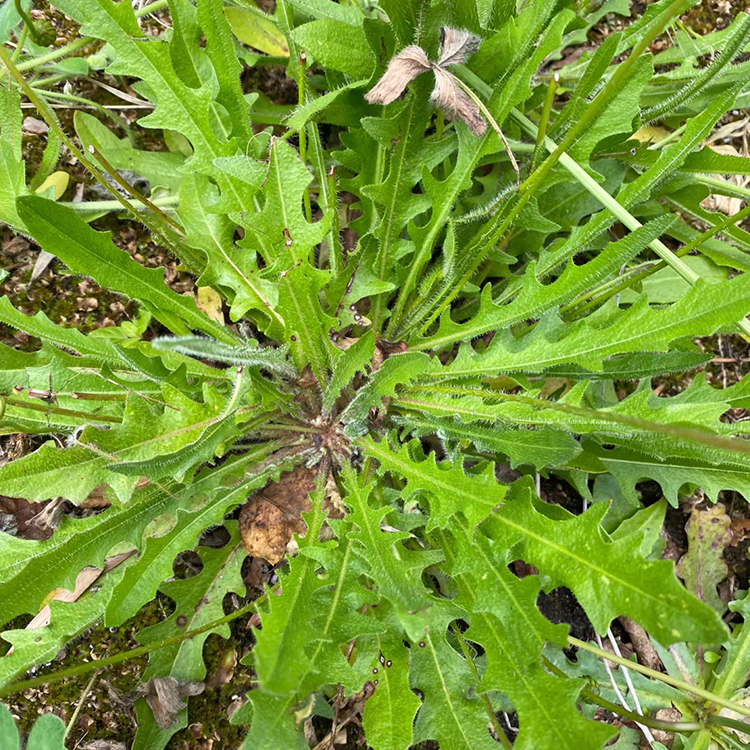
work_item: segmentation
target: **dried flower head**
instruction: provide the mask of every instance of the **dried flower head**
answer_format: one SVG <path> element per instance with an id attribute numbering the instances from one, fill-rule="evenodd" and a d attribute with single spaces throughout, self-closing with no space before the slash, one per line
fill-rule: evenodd
<path id="1" fill-rule="evenodd" d="M 415 45 L 407 47 L 391 59 L 385 73 L 377 83 L 365 96 L 367 102 L 385 105 L 392 102 L 404 93 L 408 84 L 422 73 L 432 70 L 435 76 L 435 86 L 431 95 L 431 100 L 434 106 L 444 111 L 450 119 L 463 121 L 475 135 L 480 136 L 485 132 L 487 126 L 479 108 L 461 88 L 452 73 L 446 70 L 446 66 L 466 62 L 471 54 L 477 51 L 480 41 L 479 37 L 465 30 L 442 27 L 438 62 L 430 61 L 423 49 Z"/>

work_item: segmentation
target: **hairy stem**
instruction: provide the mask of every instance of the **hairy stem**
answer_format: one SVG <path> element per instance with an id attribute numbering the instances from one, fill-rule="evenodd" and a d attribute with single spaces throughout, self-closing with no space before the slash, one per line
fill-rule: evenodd
<path id="1" fill-rule="evenodd" d="M 10 684 L 0 689 L 0 698 L 38 686 L 53 683 L 71 677 L 75 677 L 96 670 L 126 661 L 185 640 L 209 631 L 251 612 L 255 612 L 260 604 L 269 596 L 267 592 L 238 610 L 230 614 L 190 631 L 144 646 L 132 649 L 97 661 L 86 663 L 35 678 Z"/>

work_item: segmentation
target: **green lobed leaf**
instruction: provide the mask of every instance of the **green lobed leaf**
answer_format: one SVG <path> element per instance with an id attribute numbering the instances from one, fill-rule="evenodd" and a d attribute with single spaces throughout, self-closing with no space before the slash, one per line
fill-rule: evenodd
<path id="1" fill-rule="evenodd" d="M 358 372 L 364 372 L 366 366 L 371 365 L 375 349 L 375 336 L 370 330 L 361 337 L 339 356 L 325 390 L 322 405 L 324 413 L 330 413 L 334 406 L 336 401 Z"/>
<path id="2" fill-rule="evenodd" d="M 620 33 L 615 33 L 608 36 L 596 49 L 586 66 L 584 72 L 567 102 L 558 116 L 549 124 L 548 131 L 551 137 L 579 120 L 585 107 L 587 99 L 591 96 L 595 88 L 600 85 L 612 59 L 616 53 L 617 47 L 620 40 Z"/>
<path id="3" fill-rule="evenodd" d="M 508 335 L 496 335 L 483 354 L 478 354 L 464 344 L 455 360 L 438 375 L 457 378 L 472 375 L 492 376 L 504 372 L 536 372 L 565 363 L 575 364 L 590 370 L 601 370 L 605 359 L 612 356 L 637 351 L 667 351 L 671 342 L 685 336 L 709 335 L 721 329 L 726 329 L 746 314 L 750 308 L 750 277 L 744 275 L 728 281 L 712 284 L 699 279 L 686 295 L 667 309 L 651 309 L 643 298 L 626 310 L 618 311 L 611 303 L 589 317 L 564 325 L 552 314 L 546 315 L 531 333 L 520 339 L 514 339 Z"/>
<path id="4" fill-rule="evenodd" d="M 625 497 L 635 501 L 637 497 L 636 484 L 649 478 L 658 482 L 664 495 L 673 506 L 677 507 L 680 489 L 688 483 L 700 487 L 710 499 L 715 500 L 719 492 L 732 489 L 745 495 L 750 492 L 750 467 L 724 462 L 708 460 L 697 451 L 694 457 L 657 457 L 629 448 L 617 448 L 608 450 L 600 446 L 585 444 L 586 455 L 594 458 L 594 462 L 585 464 L 595 471 L 597 463 L 615 477 Z M 739 458 L 727 455 L 728 460 Z"/>
<path id="5" fill-rule="evenodd" d="M 200 0 L 196 4 L 198 22 L 206 39 L 206 53 L 213 66 L 218 84 L 218 90 L 214 100 L 225 109 L 231 122 L 231 134 L 240 153 L 246 153 L 255 146 L 249 115 L 249 104 L 245 99 L 240 78 L 242 66 L 237 58 L 233 36 L 221 0 Z"/>
<path id="6" fill-rule="evenodd" d="M 459 416 L 464 422 L 499 421 L 518 426 L 550 425 L 579 434 L 596 434 L 605 442 L 614 442 L 633 447 L 637 451 L 655 456 L 680 456 L 742 466 L 746 464 L 747 447 L 740 441 L 725 440 L 722 435 L 744 433 L 742 426 L 732 427 L 720 421 L 721 416 L 734 402 L 745 403 L 746 395 L 737 393 L 735 398 L 722 398 L 723 391 L 709 387 L 700 388 L 700 380 L 696 377 L 696 395 L 690 389 L 672 398 L 658 398 L 643 382 L 634 393 L 620 401 L 597 400 L 596 387 L 583 381 L 577 384 L 556 400 L 544 397 L 539 388 L 529 388 L 525 394 L 454 385 L 435 387 L 424 385 L 411 386 L 414 394 L 405 393 L 398 397 L 398 403 L 407 407 L 441 416 Z M 648 446 L 642 445 L 648 435 Z"/>
<path id="7" fill-rule="evenodd" d="M 640 97 L 644 88 L 653 75 L 653 63 L 649 56 L 641 56 L 634 65 L 627 80 L 622 87 L 613 91 L 610 99 L 603 110 L 581 136 L 570 150 L 570 156 L 582 164 L 586 164 L 596 144 L 604 138 L 623 133 L 633 133 L 633 120 L 640 114 L 639 105 Z M 581 117 L 586 117 L 586 107 L 581 113 Z M 596 98 L 599 106 L 599 94 Z M 570 126 L 576 126 L 573 121 Z"/>
<path id="8" fill-rule="evenodd" d="M 284 323 L 275 308 L 278 299 L 277 284 L 269 279 L 261 278 L 256 260 L 251 253 L 241 252 L 234 242 L 235 223 L 229 217 L 214 212 L 219 203 L 220 195 L 216 187 L 203 175 L 187 175 L 180 184 L 180 218 L 187 232 L 184 241 L 205 256 L 202 272 L 198 280 L 199 285 L 219 289 L 228 295 L 232 320 L 238 320 L 250 310 L 260 310 L 264 317 L 264 328 L 270 325 L 269 333 L 278 333 Z M 259 163 L 238 156 L 236 160 L 219 162 L 221 169 L 241 176 L 247 194 L 254 194 L 260 189 L 265 172 Z"/>
<path id="9" fill-rule="evenodd" d="M 488 284 L 484 286 L 480 299 L 478 312 L 467 323 L 457 324 L 451 319 L 450 312 L 443 313 L 437 332 L 413 340 L 412 348 L 418 350 L 442 348 L 457 341 L 466 341 L 488 331 L 506 328 L 530 318 L 534 318 L 570 300 L 610 275 L 641 252 L 654 239 L 664 233 L 673 221 L 673 217 L 664 216 L 639 228 L 622 239 L 608 244 L 596 257 L 587 263 L 580 265 L 570 262 L 560 276 L 551 284 L 542 284 L 538 279 L 536 265 L 532 261 L 520 281 L 522 285 L 515 299 L 509 304 L 496 304 L 492 298 L 492 286 Z"/>
<path id="10" fill-rule="evenodd" d="M 107 458 L 110 474 L 119 473 L 136 477 L 147 474 L 157 477 L 169 474 L 180 482 L 190 468 L 203 461 L 212 460 L 216 449 L 224 441 L 239 434 L 240 430 L 235 425 L 236 400 L 246 391 L 247 385 L 238 374 L 233 392 L 227 398 L 207 385 L 204 391 L 204 403 L 197 403 L 165 385 L 164 398 L 165 407 L 160 413 L 155 411 L 153 404 L 143 400 L 129 399 L 122 427 L 103 432 L 85 428 L 80 437 L 80 443 L 96 455 Z"/>
<path id="11" fill-rule="evenodd" d="M 518 748 L 553 747 L 598 750 L 613 733 L 611 728 L 584 719 L 575 706 L 584 683 L 579 680 L 561 680 L 544 669 L 541 658 L 545 642 L 566 643 L 565 625 L 552 625 L 536 607 L 540 587 L 539 576 L 516 577 L 508 568 L 508 554 L 503 544 L 493 544 L 481 534 L 474 538 L 456 523 L 452 537 L 440 531 L 441 547 L 445 550 L 449 569 L 457 577 L 460 603 L 471 613 L 471 626 L 465 636 L 485 648 L 487 664 L 478 691 L 500 690 L 511 699 L 519 719 L 519 733 L 513 745 Z"/>
<path id="12" fill-rule="evenodd" d="M 414 243 L 414 253 L 408 264 L 409 271 L 399 292 L 398 306 L 395 313 L 397 320 L 393 323 L 401 323 L 399 312 L 414 288 L 420 273 L 429 260 L 435 245 L 450 216 L 454 212 L 457 199 L 462 192 L 470 187 L 472 174 L 481 156 L 496 152 L 502 146 L 489 128 L 485 137 L 477 138 L 467 128 L 457 127 L 458 145 L 456 155 L 456 163 L 448 176 L 443 180 L 436 179 L 429 170 L 425 169 L 422 178 L 423 191 L 430 199 L 432 210 L 428 222 L 421 226 L 409 223 L 409 233 Z"/>
<path id="13" fill-rule="evenodd" d="M 259 253 L 268 267 L 279 261 L 275 268 L 275 277 L 310 256 L 313 249 L 325 236 L 330 218 L 326 217 L 316 223 L 309 223 L 304 216 L 302 208 L 304 193 L 312 181 L 313 177 L 294 149 L 284 141 L 279 139 L 274 141 L 270 150 L 268 168 L 263 188 L 263 208 L 259 213 L 249 212 L 242 220 L 246 235 L 239 244 L 244 250 Z"/>
<path id="14" fill-rule="evenodd" d="M 562 431 L 542 428 L 538 429 L 516 429 L 507 426 L 488 423 L 464 424 L 460 418 L 443 420 L 428 416 L 418 416 L 408 415 L 398 420 L 418 437 L 435 434 L 442 440 L 446 440 L 453 444 L 471 440 L 479 451 L 503 453 L 509 457 L 513 468 L 520 464 L 530 464 L 538 469 L 550 466 L 565 464 L 580 452 L 580 447 L 577 441 Z"/>
<path id="15" fill-rule="evenodd" d="M 134 478 L 113 476 L 109 470 L 110 460 L 82 446 L 60 447 L 50 439 L 35 451 L 0 467 L 0 492 L 12 497 L 22 497 L 31 501 L 38 502 L 61 496 L 76 504 L 83 502 L 94 488 L 108 483 L 120 498 L 128 499 L 135 487 L 138 477 Z"/>
<path id="16" fill-rule="evenodd" d="M 390 603 L 401 626 L 409 638 L 418 639 L 430 621 L 432 603 L 421 581 L 421 570 L 443 557 L 439 551 L 416 551 L 407 549 L 401 542 L 408 537 L 407 533 L 381 530 L 381 522 L 389 507 L 371 508 L 368 501 L 370 491 L 362 485 L 361 479 L 350 477 L 347 483 L 348 492 L 345 501 L 351 512 L 351 520 L 358 530 L 350 533 L 355 543 L 354 552 L 361 565 L 361 571 L 376 583 L 378 596 L 385 599 Z"/>
<path id="17" fill-rule="evenodd" d="M 297 27 L 290 33 L 294 42 L 320 64 L 328 68 L 339 71 L 358 79 L 370 76 L 374 67 L 374 61 L 368 45 L 366 36 L 361 26 L 354 26 L 334 18 L 323 18 Z"/>
<path id="18" fill-rule="evenodd" d="M 317 491 L 312 510 L 307 517 L 308 531 L 299 541 L 300 555 L 290 561 L 290 573 L 282 580 L 280 597 L 269 597 L 269 610 L 261 615 L 263 628 L 253 653 L 259 688 L 250 693 L 253 710 L 252 726 L 243 747 L 256 748 L 290 747 L 298 746 L 300 735 L 294 733 L 292 709 L 303 698 L 326 685 L 338 683 L 348 690 L 358 691 L 370 674 L 361 667 L 355 669 L 346 657 L 344 646 L 360 635 L 382 632 L 382 623 L 371 617 L 364 617 L 359 613 L 375 595 L 358 585 L 357 578 L 360 573 L 353 550 L 354 542 L 348 533 L 349 521 L 333 523 L 339 538 L 337 542 L 321 543 L 319 537 L 323 516 L 320 510 L 321 493 Z M 359 665 L 368 661 L 361 651 Z"/>
<path id="19" fill-rule="evenodd" d="M 412 250 L 411 243 L 401 237 L 403 228 L 431 204 L 427 195 L 414 194 L 413 189 L 426 169 L 430 170 L 444 159 L 456 146 L 452 139 L 439 140 L 424 137 L 430 110 L 426 104 L 428 79 L 422 75 L 414 83 L 414 91 L 392 119 L 364 118 L 362 125 L 376 141 L 387 147 L 396 139 L 398 144 L 390 159 L 387 175 L 376 183 L 362 186 L 361 193 L 379 207 L 379 221 L 372 230 L 379 245 L 373 267 L 376 278 L 386 280 L 392 272 L 394 265 Z M 384 314 L 384 295 L 378 295 L 373 304 L 371 315 L 373 326 L 377 330 Z"/>
<path id="20" fill-rule="evenodd" d="M 362 21 L 362 14 L 357 8 L 328 0 L 284 0 L 291 6 L 297 10 L 316 19 L 332 19 L 341 21 L 354 26 L 360 25 Z"/>
<path id="21" fill-rule="evenodd" d="M 201 473 L 188 487 L 167 483 L 165 487 L 153 485 L 136 490 L 127 505 L 114 501 L 109 509 L 98 515 L 75 520 L 65 516 L 61 525 L 49 540 L 41 542 L 19 539 L 6 534 L 0 535 L 0 582 L 8 599 L 2 610 L 2 620 L 7 621 L 20 614 L 27 612 L 35 613 L 51 589 L 62 587 L 72 589 L 77 573 L 87 565 L 101 567 L 108 552 L 116 545 L 123 543 L 142 550 L 144 530 L 151 521 L 161 515 L 175 513 L 178 508 L 189 508 L 195 504 L 201 505 L 227 492 L 221 482 L 236 482 L 243 472 L 241 459 L 228 461 L 213 470 Z"/>
<path id="22" fill-rule="evenodd" d="M 535 566 L 556 585 L 565 585 L 573 591 L 599 633 L 604 633 L 612 620 L 623 614 L 637 621 L 660 643 L 665 646 L 680 641 L 712 643 L 725 639 L 725 625 L 711 609 L 688 593 L 676 579 L 671 561 L 644 561 L 640 551 L 641 540 L 635 535 L 611 541 L 599 526 L 607 505 L 596 503 L 583 515 L 575 517 L 560 509 L 556 511 L 558 520 L 553 520 L 535 496 L 530 481 L 522 480 L 515 484 L 513 494 L 482 526 L 483 533 Z"/>
<path id="23" fill-rule="evenodd" d="M 471 67 L 479 73 L 485 80 L 492 81 L 495 87 L 500 89 L 529 58 L 531 49 L 544 29 L 549 23 L 555 10 L 554 6 L 539 0 L 525 4 L 519 13 L 513 12 L 501 27 L 483 43 L 471 62 Z"/>
<path id="24" fill-rule="evenodd" d="M 420 353 L 412 352 L 405 352 L 391 355 L 365 386 L 361 388 L 342 414 L 342 421 L 353 423 L 346 432 L 351 433 L 364 434 L 360 427 L 361 423 L 367 416 L 370 409 L 383 407 L 383 398 L 389 398 L 395 395 L 397 386 L 404 384 L 416 379 L 429 370 L 430 360 L 428 356 Z"/>
<path id="25" fill-rule="evenodd" d="M 359 444 L 365 453 L 380 461 L 380 472 L 390 472 L 408 481 L 403 494 L 406 500 L 418 493 L 426 498 L 431 508 L 426 530 L 446 526 L 455 513 L 462 512 L 473 527 L 485 518 L 503 501 L 507 488 L 497 483 L 494 474 L 494 464 L 489 464 L 479 473 L 466 473 L 461 465 L 451 465 L 448 461 L 438 463 L 434 454 L 422 460 L 413 460 L 409 446 L 404 446 L 398 451 L 393 451 L 387 446 L 386 441 L 376 442 L 369 436 L 360 440 Z"/>
<path id="26" fill-rule="evenodd" d="M 475 681 L 466 660 L 447 643 L 444 634 L 449 622 L 463 615 L 463 610 L 445 600 L 434 605 L 439 613 L 434 619 L 435 625 L 417 641 L 413 642 L 410 649 L 410 684 L 421 691 L 424 698 L 415 723 L 413 742 L 420 742 L 431 739 L 436 740 L 442 747 L 490 750 L 497 747 L 487 728 L 487 715 L 481 702 L 475 697 L 468 697 L 475 687 Z"/>
<path id="27" fill-rule="evenodd" d="M 0 298 L 0 321 L 15 329 L 25 332 L 45 342 L 56 346 L 111 365 L 119 369 L 132 370 L 143 374 L 155 380 L 161 381 L 169 373 L 161 362 L 151 360 L 136 350 L 122 348 L 109 339 L 83 334 L 75 328 L 64 328 L 56 325 L 40 310 L 33 316 L 28 316 L 15 309 L 7 296 Z"/>
<path id="28" fill-rule="evenodd" d="M 555 366 L 546 371 L 550 377 L 567 377 L 577 380 L 581 379 L 622 380 L 638 380 L 651 377 L 693 370 L 708 361 L 711 355 L 697 351 L 693 352 L 674 351 L 665 353 L 634 353 L 613 357 L 604 361 L 601 372 L 592 372 L 579 367 L 562 365 Z"/>
<path id="29" fill-rule="evenodd" d="M 80 33 L 105 40 L 112 46 L 116 54 L 115 62 L 106 70 L 113 75 L 131 75 L 142 80 L 156 105 L 154 112 L 138 121 L 142 127 L 171 129 L 180 132 L 193 146 L 193 154 L 184 167 L 214 176 L 213 162 L 217 157 L 232 156 L 238 152 L 237 140 L 220 138 L 215 131 L 214 80 L 203 81 L 199 86 L 188 85 L 180 77 L 173 62 L 172 45 L 182 46 L 197 54 L 197 39 L 188 43 L 179 26 L 175 27 L 171 43 L 164 37 L 146 37 L 139 27 L 132 7 L 121 6 L 108 0 L 97 0 L 85 3 L 85 12 L 77 0 L 60 0 L 59 8 L 83 24 Z M 224 199 L 238 210 L 254 212 L 254 207 L 240 181 L 221 173 L 216 173 L 215 177 Z M 173 17 L 178 17 L 185 7 L 181 0 L 172 0 L 171 9 Z M 180 72 L 185 73 L 185 67 L 180 65 Z M 231 35 L 229 29 L 225 26 L 225 33 Z"/>
<path id="30" fill-rule="evenodd" d="M 0 688 L 20 677 L 33 666 L 43 662 L 53 661 L 62 648 L 76 636 L 95 626 L 101 619 L 107 601 L 111 595 L 114 588 L 122 578 L 127 568 L 127 563 L 123 563 L 114 569 L 105 573 L 97 579 L 96 585 L 88 589 L 81 598 L 74 602 L 66 602 L 55 600 L 50 602 L 50 623 L 40 628 L 7 630 L 2 633 L 2 639 L 12 645 L 13 651 L 0 659 Z"/>
<path id="31" fill-rule="evenodd" d="M 343 102 L 345 106 L 353 92 L 366 86 L 366 81 L 358 80 L 336 88 L 297 107 L 284 122 L 288 127 L 300 131 L 308 122 L 321 120 L 325 122 L 331 121 L 329 109 Z M 370 115 L 375 114 L 375 108 L 363 102 L 361 106 L 362 110 Z M 345 124 L 335 122 L 333 124 Z"/>
<path id="32" fill-rule="evenodd" d="M 284 317 L 286 326 L 286 338 L 290 346 L 292 355 L 298 370 L 302 370 L 308 363 L 321 388 L 328 382 L 327 373 L 331 370 L 336 359 L 342 353 L 332 343 L 328 332 L 336 325 L 336 320 L 322 310 L 319 298 L 319 292 L 329 277 L 328 273 L 311 267 L 306 261 L 302 261 L 286 273 L 280 283 L 279 296 L 279 308 Z"/>
<path id="33" fill-rule="evenodd" d="M 376 644 L 379 654 L 383 655 L 385 663 L 377 667 L 377 684 L 373 693 L 365 702 L 362 721 L 368 744 L 374 750 L 407 750 L 412 744 L 414 718 L 422 703 L 409 687 L 409 658 L 410 650 L 405 646 L 397 628 L 390 627 L 387 632 L 377 638 Z M 381 604 L 378 609 L 385 607 Z"/>
<path id="34" fill-rule="evenodd" d="M 750 38 L 750 16 L 744 13 L 739 13 L 730 27 L 731 31 L 724 42 L 720 53 L 710 64 L 704 68 L 685 86 L 656 105 L 649 107 L 643 111 L 642 116 L 645 120 L 656 120 L 677 109 L 684 103 L 696 96 L 712 82 L 732 61 L 742 50 Z"/>
<path id="35" fill-rule="evenodd" d="M 143 603 L 152 599 L 161 583 L 171 575 L 173 562 L 179 551 L 193 548 L 202 532 L 211 525 L 220 523 L 226 513 L 244 501 L 248 494 L 265 485 L 282 471 L 290 469 L 293 460 L 290 456 L 286 461 L 254 464 L 249 461 L 240 477 L 224 486 L 223 490 L 216 493 L 213 499 L 194 510 L 181 509 L 177 512 L 174 524 L 166 533 L 148 539 L 137 562 L 129 568 L 122 581 L 115 589 L 106 610 L 105 621 L 107 625 L 120 625 L 135 614 Z M 263 455 L 269 451 L 262 449 L 256 453 Z"/>

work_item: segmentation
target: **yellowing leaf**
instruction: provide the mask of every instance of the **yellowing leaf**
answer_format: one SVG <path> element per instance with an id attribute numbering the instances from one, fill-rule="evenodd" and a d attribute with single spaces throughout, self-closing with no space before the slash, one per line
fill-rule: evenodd
<path id="1" fill-rule="evenodd" d="M 215 290 L 210 287 L 199 287 L 197 292 L 198 306 L 209 318 L 225 326 L 225 321 L 222 309 L 222 298 Z"/>
<path id="2" fill-rule="evenodd" d="M 664 127 L 659 125 L 655 125 L 647 124 L 634 133 L 631 137 L 639 142 L 646 143 L 653 142 L 658 143 L 669 135 L 671 131 Z"/>
<path id="3" fill-rule="evenodd" d="M 261 13 L 237 7 L 226 7 L 225 13 L 233 33 L 238 40 L 269 55 L 278 56 L 289 56 L 289 50 L 285 38 L 276 25 L 270 18 L 263 18 Z"/>
<path id="4" fill-rule="evenodd" d="M 54 199 L 58 200 L 61 198 L 68 186 L 70 177 L 68 173 L 63 171 L 56 171 L 47 178 L 35 191 L 38 193 L 43 195 L 48 188 L 53 187 L 54 189 Z"/>

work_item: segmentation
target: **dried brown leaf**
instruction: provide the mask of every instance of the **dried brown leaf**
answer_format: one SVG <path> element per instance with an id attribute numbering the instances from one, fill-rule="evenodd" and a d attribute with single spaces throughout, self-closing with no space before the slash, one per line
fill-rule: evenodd
<path id="1" fill-rule="evenodd" d="M 433 65 L 422 48 L 418 46 L 408 46 L 391 59 L 385 73 L 374 87 L 364 97 L 369 103 L 385 105 L 394 101 L 404 93 L 406 86 L 420 74 L 430 69 Z"/>
<path id="2" fill-rule="evenodd" d="M 136 692 L 141 696 L 145 698 L 153 713 L 158 726 L 162 729 L 167 729 L 175 722 L 177 714 L 187 705 L 185 698 L 194 695 L 201 694 L 204 690 L 204 683 L 179 680 L 171 676 L 169 677 L 153 678 L 137 687 Z"/>
<path id="3" fill-rule="evenodd" d="M 463 121 L 475 135 L 480 136 L 485 132 L 487 125 L 478 106 L 461 87 L 453 75 L 444 68 L 450 65 L 466 62 L 469 56 L 477 50 L 481 41 L 479 37 L 465 30 L 442 27 L 438 62 L 431 62 L 420 46 L 410 46 L 401 51 L 391 60 L 385 73 L 374 87 L 364 96 L 368 102 L 383 105 L 391 103 L 404 93 L 408 84 L 421 73 L 432 70 L 435 76 L 435 85 L 430 98 L 435 107 L 442 110 L 450 119 Z"/>
<path id="4" fill-rule="evenodd" d="M 270 564 L 276 564 L 282 560 L 294 533 L 304 534 L 306 526 L 301 516 L 302 512 L 308 512 L 311 507 L 309 492 L 315 488 L 315 476 L 310 469 L 299 467 L 293 471 L 283 474 L 278 482 L 270 484 L 250 498 L 242 508 L 239 517 L 241 538 L 249 555 L 267 560 Z"/>
<path id="5" fill-rule="evenodd" d="M 452 120 L 459 120 L 465 123 L 476 137 L 483 135 L 487 126 L 479 108 L 464 91 L 460 88 L 452 74 L 439 67 L 435 67 L 434 71 L 436 82 L 430 99 L 438 109 L 442 109 L 448 118 Z"/>
<path id="6" fill-rule="evenodd" d="M 438 65 L 443 67 L 454 64 L 461 64 L 466 62 L 471 54 L 475 53 L 478 49 L 481 42 L 480 37 L 464 29 L 457 29 L 449 27 L 441 27 L 441 34 Z"/>
<path id="7" fill-rule="evenodd" d="M 94 567 L 85 567 L 78 573 L 73 591 L 65 589 L 55 589 L 47 598 L 47 602 L 54 600 L 71 603 L 77 601 L 102 575 L 107 573 L 135 554 L 135 550 L 130 550 L 107 559 L 102 569 Z M 47 603 L 25 627 L 27 630 L 49 626 L 51 620 L 51 605 Z M 8 653 L 14 651 L 12 646 Z"/>

